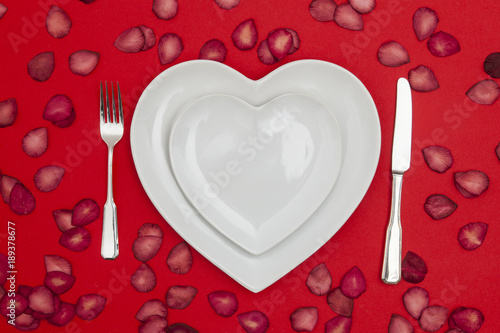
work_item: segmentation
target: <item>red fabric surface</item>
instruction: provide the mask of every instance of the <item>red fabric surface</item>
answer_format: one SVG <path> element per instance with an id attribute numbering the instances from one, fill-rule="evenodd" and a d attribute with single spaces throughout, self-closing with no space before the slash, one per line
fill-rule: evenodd
<path id="1" fill-rule="evenodd" d="M 500 50 L 498 13 L 500 8 L 497 2 L 378 1 L 375 11 L 363 16 L 365 27 L 363 32 L 348 31 L 331 22 L 321 23 L 312 18 L 308 10 L 310 0 L 284 1 L 243 0 L 236 8 L 228 11 L 220 9 L 213 0 L 179 1 L 179 11 L 174 19 L 167 21 L 159 20 L 151 10 L 151 1 L 97 1 L 87 6 L 80 1 L 62 0 L 21 1 L 1 0 L 9 9 L 0 22 L 0 100 L 16 97 L 19 113 L 13 126 L 0 129 L 0 171 L 22 181 L 36 197 L 36 210 L 28 216 L 17 216 L 4 203 L 0 205 L 0 253 L 7 253 L 7 221 L 16 222 L 16 243 L 17 285 L 41 285 L 45 274 L 43 255 L 57 254 L 72 262 L 76 283 L 61 299 L 74 304 L 81 294 L 99 293 L 107 297 L 107 303 L 101 315 L 89 323 L 76 317 L 65 327 L 54 327 L 43 320 L 38 332 L 135 332 L 139 324 L 134 315 L 144 302 L 152 298 L 164 299 L 167 289 L 175 284 L 195 286 L 199 293 L 185 310 L 169 310 L 168 323 L 184 322 L 203 332 L 243 332 L 235 315 L 225 318 L 216 315 L 207 301 L 207 294 L 216 290 L 227 290 L 235 293 L 239 301 L 238 313 L 254 310 L 263 311 L 270 319 L 269 332 L 292 332 L 289 316 L 298 307 L 317 306 L 320 318 L 313 332 L 323 332 L 325 323 L 336 315 L 327 305 L 325 298 L 311 294 L 305 284 L 307 273 L 318 264 L 325 261 L 336 287 L 350 267 L 359 266 L 367 280 L 367 290 L 354 304 L 352 332 L 386 332 L 392 313 L 410 318 L 403 305 L 402 295 L 412 285 L 404 281 L 395 286 L 382 284 L 380 275 L 385 233 L 390 207 L 390 163 L 395 104 L 395 84 L 398 77 L 407 75 L 410 69 L 423 64 L 434 70 L 441 88 L 429 93 L 413 92 L 413 158 L 411 168 L 405 175 L 402 205 L 403 237 L 403 256 L 408 250 L 418 253 L 426 262 L 429 272 L 420 285 L 429 291 L 431 303 L 452 309 L 462 306 L 479 308 L 486 318 L 480 332 L 496 332 L 500 323 L 498 316 L 499 241 L 498 210 L 500 164 L 494 150 L 500 139 L 500 101 L 486 107 L 474 104 L 464 94 L 475 82 L 488 78 L 482 67 L 486 55 Z M 168 270 L 165 261 L 170 249 L 181 240 L 155 209 L 143 189 L 136 173 L 130 151 L 129 130 L 135 105 L 142 91 L 157 74 L 175 64 L 197 58 L 201 46 L 212 37 L 224 42 L 228 50 L 225 64 L 253 79 L 258 79 L 285 63 L 300 59 L 321 59 L 340 65 L 351 71 L 367 86 L 378 108 L 382 132 L 382 145 L 378 169 L 366 196 L 349 220 L 318 252 L 266 290 L 255 294 L 242 287 L 195 251 L 192 270 L 187 275 L 175 275 Z M 120 255 L 115 261 L 104 261 L 100 256 L 101 218 L 87 227 L 93 238 L 89 249 L 79 253 L 69 251 L 57 243 L 60 235 L 51 214 L 54 209 L 71 208 L 82 198 L 92 198 L 102 206 L 106 195 L 106 146 L 98 137 L 90 135 L 98 130 L 99 80 L 120 81 L 125 104 L 126 132 L 115 151 L 115 198 L 120 214 Z M 260 62 L 255 49 L 244 52 L 236 49 L 231 40 L 232 29 L 247 18 L 254 18 L 260 41 L 273 29 L 286 26 L 297 31 L 301 40 L 299 50 L 271 67 Z M 160 66 L 156 46 L 145 52 L 126 54 L 115 48 L 112 43 L 124 29 L 143 24 L 152 27 L 157 37 L 172 31 L 182 38 L 185 49 L 175 63 Z M 130 250 L 138 228 L 146 222 L 159 224 L 164 231 L 164 242 L 157 256 L 149 262 L 159 278 L 156 287 L 145 295 L 131 288 L 129 277 L 139 265 Z M 440 17 L 438 29 L 456 36 L 462 51 L 450 57 L 438 58 L 430 54 L 424 41 L 418 41 L 412 29 L 412 14 L 421 6 L 430 6 Z M 69 127 L 61 130 L 41 118 L 49 98 L 58 93 L 69 95 L 75 107 L 76 121 Z M 470 169 L 483 170 L 490 178 L 490 188 L 478 198 L 466 199 L 453 186 L 453 173 Z M 55 163 L 64 166 L 67 171 L 60 186 L 52 193 L 40 193 L 34 186 L 32 178 L 38 167 Z M 423 161 L 421 147 L 439 143 L 452 151 L 455 161 L 451 169 L 444 174 L 432 172 Z M 69 35 L 59 40 L 52 38 L 44 28 L 45 14 L 50 4 L 57 4 L 67 12 L 73 24 Z M 389 39 L 402 43 L 410 54 L 411 63 L 394 69 L 383 66 L 377 61 L 377 48 Z M 484 245 L 472 252 L 462 249 L 457 241 L 458 230 L 468 222 L 488 222 L 489 228 Z M 28 130 L 45 125 L 49 132 L 49 148 L 43 156 L 33 160 L 22 151 L 21 140 Z M 53 74 L 47 82 L 36 82 L 27 75 L 26 65 L 32 57 L 43 51 L 54 51 L 56 64 Z M 435 193 L 446 194 L 459 205 L 457 211 L 445 220 L 434 221 L 424 212 L 423 204 L 428 196 Z M 67 58 L 80 48 L 100 52 L 99 64 L 87 78 L 69 72 Z M 0 332 L 14 331 L 2 318 Z M 417 332 L 423 332 L 414 319 L 409 319 Z M 447 324 L 438 331 L 447 331 Z"/>

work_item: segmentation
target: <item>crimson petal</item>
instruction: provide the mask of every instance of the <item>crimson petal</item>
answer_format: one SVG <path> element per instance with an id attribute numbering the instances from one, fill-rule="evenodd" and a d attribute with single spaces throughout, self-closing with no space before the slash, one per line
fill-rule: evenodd
<path id="1" fill-rule="evenodd" d="M 54 53 L 50 51 L 51 52 L 44 52 L 40 53 L 32 58 L 28 63 L 27 68 L 29 76 L 35 80 L 41 82 L 48 80 L 52 74 L 55 66 Z"/>
<path id="2" fill-rule="evenodd" d="M 85 50 L 79 50 L 70 55 L 69 60 L 69 67 L 72 73 L 82 76 L 86 76 L 94 70 L 97 65 L 99 58 L 99 53 L 93 51 Z"/>
<path id="3" fill-rule="evenodd" d="M 0 102 L 0 128 L 4 128 L 12 125 L 14 122 L 16 118 L 17 114 L 17 105 L 16 100 L 15 98 L 11 98 Z"/>
<path id="4" fill-rule="evenodd" d="M 485 105 L 490 105 L 494 103 L 500 96 L 500 88 L 497 82 L 490 79 L 486 79 L 478 82 L 471 87 L 466 93 L 467 97 L 468 97 L 473 101 L 478 104 Z"/>
<path id="5" fill-rule="evenodd" d="M 53 37 L 57 39 L 62 38 L 69 34 L 72 24 L 70 18 L 66 12 L 62 9 L 56 5 L 52 5 L 47 15 L 46 22 L 46 28 L 49 34 Z"/>
<path id="6" fill-rule="evenodd" d="M 449 34 L 445 32 L 440 31 L 432 35 L 427 42 L 427 46 L 430 52 L 434 55 L 438 57 L 443 57 L 450 56 L 459 52 L 460 50 L 460 45 L 456 38 Z"/>

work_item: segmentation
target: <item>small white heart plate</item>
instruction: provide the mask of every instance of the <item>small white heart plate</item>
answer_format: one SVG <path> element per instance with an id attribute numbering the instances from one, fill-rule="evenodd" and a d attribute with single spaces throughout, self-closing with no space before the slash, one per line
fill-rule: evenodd
<path id="1" fill-rule="evenodd" d="M 259 292 L 272 284 L 305 260 L 329 240 L 348 219 L 362 200 L 373 178 L 379 159 L 381 140 L 380 125 L 376 107 L 367 89 L 352 73 L 332 63 L 316 60 L 300 60 L 283 65 L 260 80 L 251 80 L 224 64 L 207 60 L 193 60 L 176 65 L 159 74 L 146 88 L 138 101 L 131 126 L 131 149 L 138 175 L 147 194 L 157 209 L 174 230 L 202 255 L 246 288 L 254 292 Z M 340 169 L 335 184 L 322 203 L 302 225 L 276 245 L 260 255 L 253 255 L 225 236 L 203 218 L 186 197 L 178 185 L 173 173 L 169 153 L 169 144 L 172 127 L 180 111 L 192 101 L 214 94 L 230 95 L 254 106 L 261 106 L 285 94 L 305 94 L 317 99 L 328 106 L 337 121 L 340 130 L 342 153 Z"/>
<path id="2" fill-rule="evenodd" d="M 340 130 L 332 113 L 326 105 L 316 98 L 303 94 L 286 94 L 259 106 L 254 106 L 234 96 L 218 94 L 205 96 L 188 104 L 181 110 L 172 127 L 169 148 L 171 165 L 179 186 L 194 207 L 207 221 L 228 238 L 250 253 L 260 255 L 280 242 L 307 220 L 322 203 L 333 187 L 341 164 L 341 143 Z"/>

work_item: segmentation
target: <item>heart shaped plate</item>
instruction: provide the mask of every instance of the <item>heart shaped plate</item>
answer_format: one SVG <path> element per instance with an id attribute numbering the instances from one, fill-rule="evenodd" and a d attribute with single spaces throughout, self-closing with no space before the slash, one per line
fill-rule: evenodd
<path id="1" fill-rule="evenodd" d="M 204 219 L 228 238 L 252 254 L 259 255 L 271 248 L 288 236 L 307 220 L 322 203 L 333 187 L 341 164 L 341 143 L 340 130 L 332 113 L 326 105 L 314 97 L 303 94 L 288 94 L 280 96 L 261 106 L 253 106 L 233 96 L 220 94 L 205 96 L 190 103 L 181 110 L 171 130 L 169 153 L 174 175 L 183 193 Z"/>
<path id="2" fill-rule="evenodd" d="M 380 125 L 376 107 L 367 89 L 352 73 L 337 65 L 319 60 L 300 60 L 283 65 L 260 80 L 251 80 L 224 64 L 207 60 L 193 60 L 173 66 L 161 73 L 146 87 L 137 104 L 131 127 L 131 145 L 133 158 L 139 178 L 147 194 L 159 212 L 175 231 L 202 255 L 246 288 L 254 292 L 261 291 L 282 277 L 315 252 L 338 231 L 354 211 L 364 196 L 373 178 L 379 159 L 381 140 Z M 169 153 L 169 144 L 172 127 L 180 111 L 191 101 L 213 94 L 229 95 L 255 106 L 263 105 L 284 94 L 307 94 L 325 103 L 334 115 L 340 129 L 342 157 L 337 180 L 323 202 L 306 221 L 287 237 L 259 256 L 251 254 L 229 239 L 208 223 L 184 195 L 177 183 L 173 173 Z"/>

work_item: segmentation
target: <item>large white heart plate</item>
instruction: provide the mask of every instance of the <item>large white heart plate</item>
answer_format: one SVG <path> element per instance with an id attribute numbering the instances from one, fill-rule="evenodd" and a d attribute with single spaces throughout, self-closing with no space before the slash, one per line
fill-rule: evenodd
<path id="1" fill-rule="evenodd" d="M 316 98 L 303 94 L 286 94 L 259 106 L 253 106 L 238 98 L 228 95 L 217 94 L 205 96 L 186 105 L 175 120 L 171 131 L 169 153 L 174 175 L 181 189 L 194 207 L 207 221 L 228 238 L 252 254 L 259 255 L 271 248 L 288 236 L 307 220 L 322 203 L 333 187 L 341 164 L 341 143 L 340 130 L 332 113 L 326 105 Z"/>
<path id="2" fill-rule="evenodd" d="M 145 89 L 138 102 L 131 126 L 131 148 L 138 175 L 148 196 L 166 221 L 195 249 L 222 270 L 251 291 L 258 292 L 269 286 L 310 256 L 338 231 L 354 211 L 367 191 L 375 172 L 379 159 L 381 139 L 379 119 L 375 105 L 367 89 L 352 73 L 332 63 L 316 60 L 300 60 L 283 65 L 262 79 L 254 81 L 223 64 L 207 60 L 193 60 L 172 67 L 159 74 Z M 178 113 L 191 101 L 212 94 L 224 94 L 233 96 L 253 105 L 262 105 L 282 95 L 290 93 L 302 93 L 315 97 L 327 105 L 333 113 L 340 129 L 342 140 L 342 157 L 340 170 L 334 186 L 320 207 L 294 232 L 271 249 L 258 256 L 252 255 L 227 238 L 205 220 L 189 202 L 177 184 L 171 169 L 168 151 L 171 128 Z"/>

